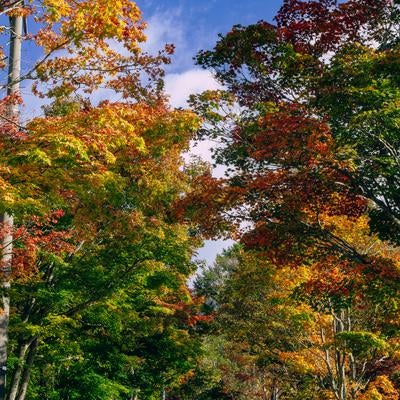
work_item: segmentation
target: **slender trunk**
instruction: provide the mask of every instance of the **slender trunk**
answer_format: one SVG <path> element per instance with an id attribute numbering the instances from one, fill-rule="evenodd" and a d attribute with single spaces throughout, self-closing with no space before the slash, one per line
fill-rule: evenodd
<path id="1" fill-rule="evenodd" d="M 30 344 L 31 346 L 32 341 L 31 341 L 27 343 L 22 343 L 19 347 L 18 365 L 13 376 L 12 383 L 11 383 L 8 395 L 7 400 L 15 400 L 19 389 L 22 374 L 24 369 L 26 352 L 29 348 Z"/>
<path id="2" fill-rule="evenodd" d="M 30 347 L 28 356 L 27 357 L 23 374 L 21 381 L 21 384 L 17 400 L 25 400 L 30 379 L 33 362 L 35 357 L 38 344 L 38 340 L 39 339 L 35 338 L 32 343 Z"/>
<path id="3" fill-rule="evenodd" d="M 2 308 L 0 316 L 0 399 L 4 400 L 6 395 L 6 380 L 7 358 L 8 331 L 9 317 L 9 285 L 8 281 L 2 281 Z"/>
<path id="4" fill-rule="evenodd" d="M 2 242 L 1 270 L 2 274 L 2 300 L 0 318 L 0 400 L 4 400 L 6 396 L 6 381 L 7 359 L 8 330 L 10 302 L 9 293 L 12 258 L 13 230 L 13 216 L 5 211 L 0 217 L 3 227 L 5 233 Z M 10 40 L 9 71 L 8 78 L 7 95 L 12 95 L 19 92 L 20 67 L 21 63 L 21 50 L 22 40 L 23 20 L 23 16 L 15 16 L 10 18 L 11 35 Z M 8 118 L 18 120 L 18 105 L 10 105 L 8 112 Z M 24 1 L 21 0 L 21 6 Z"/>
<path id="5" fill-rule="evenodd" d="M 338 394 L 340 400 L 347 400 L 347 388 L 346 365 L 346 354 L 339 349 L 335 349 L 335 354 L 336 374 L 338 382 Z M 333 321 L 333 331 L 335 335 L 336 335 L 345 331 L 345 323 L 344 325 L 345 317 L 345 311 L 341 309 L 339 316 L 333 313 L 334 320 Z"/>
<path id="6" fill-rule="evenodd" d="M 272 389 L 271 398 L 271 400 L 279 400 L 280 395 L 279 394 L 279 387 L 278 389 L 275 385 Z"/>
<path id="7" fill-rule="evenodd" d="M 326 341 L 325 332 L 323 328 L 321 326 L 320 331 L 321 342 L 323 346 L 324 348 L 325 346 L 324 352 L 324 356 L 325 356 L 324 360 L 326 365 L 331 388 L 337 400 L 340 400 L 338 395 L 337 384 L 332 364 L 331 355 L 329 350 L 326 346 Z"/>

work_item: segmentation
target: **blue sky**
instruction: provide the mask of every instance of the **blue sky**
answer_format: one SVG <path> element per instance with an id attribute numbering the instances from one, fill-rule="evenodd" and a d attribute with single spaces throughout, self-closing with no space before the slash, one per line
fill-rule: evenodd
<path id="1" fill-rule="evenodd" d="M 164 40 L 175 42 L 177 49 L 177 62 L 172 65 L 171 69 L 175 71 L 183 71 L 193 65 L 192 57 L 199 49 L 212 47 L 215 42 L 218 33 L 226 33 L 235 24 L 247 25 L 262 19 L 271 21 L 283 0 L 207 0 L 203 1 L 189 0 L 138 0 L 137 3 L 143 12 L 144 18 L 149 24 L 150 30 L 154 30 L 158 26 L 159 31 L 164 31 Z"/>
<path id="2" fill-rule="evenodd" d="M 166 43 L 175 43 L 176 51 L 172 64 L 167 68 L 166 85 L 166 91 L 170 94 L 172 106 L 184 107 L 189 94 L 217 88 L 217 84 L 210 73 L 201 69 L 194 64 L 193 58 L 199 50 L 212 48 L 215 44 L 219 32 L 223 34 L 229 31 L 234 24 L 248 25 L 262 19 L 272 22 L 274 16 L 282 3 L 282 0 L 207 0 L 203 1 L 193 0 L 138 0 L 137 3 L 143 12 L 143 17 L 148 23 L 147 35 L 149 40 L 145 48 L 151 52 L 157 51 Z M 208 263 L 212 263 L 217 253 L 233 242 L 215 241 L 208 241 L 203 248 L 199 250 L 199 258 L 205 259 Z M 195 152 L 206 158 L 210 158 L 206 143 L 196 148 Z"/>
<path id="3" fill-rule="evenodd" d="M 248 25 L 261 19 L 272 21 L 283 0 L 207 0 L 203 1 L 189 0 L 138 0 L 137 3 L 143 12 L 143 16 L 148 25 L 147 35 L 148 41 L 144 48 L 150 52 L 154 52 L 162 48 L 165 43 L 175 43 L 176 51 L 171 65 L 167 67 L 166 89 L 171 95 L 172 106 L 184 106 L 188 94 L 217 87 L 209 73 L 194 65 L 193 58 L 199 50 L 212 48 L 215 44 L 219 32 L 223 34 L 229 31 L 234 24 Z"/>

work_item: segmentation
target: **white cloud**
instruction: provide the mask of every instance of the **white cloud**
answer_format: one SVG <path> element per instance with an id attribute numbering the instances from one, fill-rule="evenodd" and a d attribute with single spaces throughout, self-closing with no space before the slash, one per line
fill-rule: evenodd
<path id="1" fill-rule="evenodd" d="M 187 58 L 187 45 L 185 37 L 185 28 L 182 22 L 182 11 L 180 8 L 176 8 L 165 11 L 158 11 L 150 17 L 147 21 L 148 26 L 145 32 L 147 40 L 142 46 L 143 50 L 153 54 L 164 48 L 166 43 L 171 43 L 175 45 L 179 56 L 174 56 L 174 64 L 179 60 L 176 60 L 183 57 Z"/>
<path id="2" fill-rule="evenodd" d="M 217 33 L 202 26 L 197 26 L 194 28 L 187 14 L 190 11 L 181 6 L 173 8 L 166 8 L 159 5 L 151 16 L 145 18 L 147 25 L 145 33 L 147 37 L 147 41 L 141 45 L 143 50 L 151 54 L 155 54 L 164 47 L 166 43 L 175 45 L 175 51 L 173 56 L 171 65 L 167 66 L 166 70 L 170 72 L 180 72 L 192 68 L 193 64 L 193 57 L 200 49 L 205 48 L 215 41 Z"/>
<path id="3" fill-rule="evenodd" d="M 207 90 L 213 90 L 222 88 L 220 85 L 215 79 L 209 71 L 198 69 L 193 69 L 180 73 L 167 74 L 165 78 L 165 91 L 170 97 L 170 102 L 171 106 L 177 108 L 179 107 L 186 108 L 188 99 L 191 94 L 197 94 Z M 199 156 L 205 161 L 212 162 L 211 153 L 210 149 L 216 144 L 208 140 L 205 140 L 192 145 L 189 152 L 186 156 L 186 159 L 190 159 L 191 154 Z M 222 176 L 224 172 L 224 168 L 218 168 L 214 170 L 214 176 Z"/>
<path id="4" fill-rule="evenodd" d="M 212 90 L 221 89 L 222 87 L 209 71 L 200 69 L 192 69 L 181 73 L 168 74 L 165 78 L 165 91 L 170 97 L 170 103 L 172 107 L 180 107 L 184 108 L 187 107 L 187 100 L 191 94 L 197 94 L 207 90 Z M 193 144 L 192 143 L 190 150 L 185 157 L 188 161 L 192 155 L 200 156 L 204 160 L 212 163 L 211 148 L 215 147 L 216 143 L 209 140 L 204 140 Z M 226 170 L 223 166 L 219 166 L 213 169 L 213 175 L 216 177 L 223 177 Z"/>
<path id="5" fill-rule="evenodd" d="M 188 107 L 186 102 L 188 99 L 190 94 L 200 93 L 206 90 L 213 90 L 222 88 L 220 85 L 215 79 L 209 71 L 198 69 L 193 69 L 180 73 L 175 73 L 167 74 L 165 78 L 165 91 L 170 97 L 170 102 L 173 107 Z"/>
<path id="6" fill-rule="evenodd" d="M 113 89 L 105 88 L 100 88 L 96 90 L 95 90 L 89 97 L 91 103 L 95 106 L 97 106 L 100 102 L 104 101 L 117 102 L 122 100 L 123 98 L 122 94 L 114 91 Z"/>

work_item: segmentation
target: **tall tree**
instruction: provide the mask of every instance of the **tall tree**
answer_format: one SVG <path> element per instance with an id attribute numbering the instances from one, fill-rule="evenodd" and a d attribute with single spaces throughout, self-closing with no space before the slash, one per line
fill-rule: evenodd
<path id="1" fill-rule="evenodd" d="M 380 346 L 389 336 L 393 342 L 398 339 L 398 327 L 390 326 L 394 310 L 389 307 L 383 322 L 377 314 L 371 320 L 380 323 L 370 327 L 359 311 L 367 302 L 369 311 L 398 298 L 398 256 L 391 251 L 375 252 L 353 240 L 357 235 L 343 228 L 357 223 L 374 247 L 378 241 L 373 232 L 394 244 L 398 244 L 398 188 L 399 184 L 397 114 L 398 91 L 396 75 L 398 26 L 397 7 L 390 2 L 354 1 L 293 1 L 285 2 L 277 17 L 277 26 L 262 22 L 246 27 L 236 26 L 225 36 L 221 36 L 213 51 L 201 51 L 197 58 L 199 64 L 214 71 L 225 90 L 207 92 L 192 98 L 192 106 L 205 120 L 198 137 L 219 140 L 220 146 L 215 148 L 215 163 L 227 166 L 226 178 L 214 179 L 209 173 L 197 178 L 198 187 L 182 200 L 178 212 L 198 221 L 200 229 L 211 236 L 230 234 L 248 248 L 257 250 L 275 267 L 300 269 L 307 266 L 315 278 L 301 286 L 304 301 L 315 311 L 330 314 L 330 336 L 321 347 L 331 346 L 325 368 L 335 365 L 322 381 L 337 400 L 357 398 L 367 388 L 363 363 L 379 373 L 371 364 L 379 361 L 375 357 L 386 345 Z M 353 317 L 357 332 L 351 331 Z M 377 387 L 388 381 L 383 377 Z"/>
<path id="2" fill-rule="evenodd" d="M 12 264 L 13 242 L 13 233 L 14 223 L 12 214 L 4 210 L 0 217 L 0 221 L 3 235 L 2 240 L 2 253 L 1 262 L 2 284 L 2 312 L 0 316 L 0 399 L 4 399 L 5 395 L 7 360 L 8 330 L 10 307 L 9 289 Z M 11 99 L 19 95 L 19 87 L 21 64 L 21 50 L 23 29 L 23 16 L 18 14 L 10 16 L 10 47 L 7 86 L 7 96 Z M 18 124 L 19 118 L 18 103 L 12 99 L 6 107 L 6 114 L 4 118 L 14 124 Z M 23 2 L 18 2 L 12 6 L 21 6 Z"/>
<path id="3" fill-rule="evenodd" d="M 6 290 L 9 273 L 16 287 L 11 289 L 15 300 L 12 310 L 12 357 L 14 361 L 7 399 L 23 400 L 27 396 L 31 376 L 38 385 L 36 363 L 38 353 L 54 356 L 44 342 L 61 345 L 63 335 L 72 339 L 74 322 L 89 315 L 100 303 L 109 308 L 117 292 L 124 297 L 130 291 L 149 286 L 147 303 L 150 310 L 161 302 L 166 303 L 153 316 L 178 313 L 174 308 L 177 302 L 183 310 L 191 299 L 185 288 L 185 280 L 191 269 L 190 259 L 194 242 L 186 235 L 189 227 L 175 222 L 169 214 L 169 205 L 187 189 L 180 155 L 187 147 L 196 120 L 192 114 L 169 111 L 162 92 L 162 64 L 169 62 L 170 45 L 154 57 L 141 51 L 140 45 L 144 40 L 145 24 L 135 3 L 129 0 L 115 1 L 104 0 L 60 1 L 45 0 L 36 2 L 2 2 L 1 13 L 9 15 L 19 28 L 24 17 L 32 20 L 36 34 L 27 35 L 12 28 L 15 55 L 10 58 L 10 78 L 3 88 L 13 88 L 1 103 L 1 187 L 0 210 L 15 220 L 14 229 L 10 226 L 2 231 L 6 249 L 2 251 Z M 30 121 L 22 127 L 16 116 L 18 104 L 21 100 L 17 89 L 21 81 L 33 80 L 32 91 L 39 96 L 55 99 L 54 106 L 47 109 L 47 117 Z M 104 378 L 109 372 L 94 368 L 99 391 L 105 399 L 127 391 L 131 382 Z M 99 89 L 122 94 L 123 101 L 116 104 L 104 103 L 96 108 L 78 98 Z M 12 65 L 18 61 L 18 47 L 22 39 L 29 44 L 37 58 L 23 60 L 25 68 L 19 77 Z M 0 383 L 0 389 L 5 399 L 5 374 L 7 331 L 6 313 L 1 313 L 4 320 L 1 343 L 4 378 Z M 160 326 L 171 326 L 171 336 L 186 338 L 189 322 L 175 329 L 179 324 L 160 317 Z M 169 377 L 159 381 L 167 385 L 189 370 L 189 362 Z M 76 361 L 75 371 L 79 370 L 79 360 L 64 354 L 66 364 Z M 80 348 L 87 352 L 90 347 L 86 343 Z M 173 341 L 167 333 L 164 341 Z M 155 328 L 149 330 L 149 336 L 154 335 Z M 59 379 L 60 375 L 53 374 L 51 379 Z M 101 391 L 102 384 L 111 389 Z"/>
<path id="4" fill-rule="evenodd" d="M 141 104 L 105 103 L 98 107 L 76 111 L 61 117 L 57 116 L 36 119 L 28 125 L 29 134 L 22 141 L 2 140 L 2 159 L 7 161 L 8 170 L 7 179 L 12 191 L 18 233 L 14 261 L 15 299 L 13 327 L 16 338 L 13 342 L 13 349 L 18 358 L 10 385 L 9 399 L 25 399 L 30 373 L 34 376 L 36 355 L 45 354 L 52 342 L 56 347 L 59 336 L 74 337 L 74 325 L 90 334 L 93 315 L 100 312 L 101 306 L 118 311 L 119 307 L 147 319 L 152 315 L 150 327 L 143 323 L 143 341 L 149 340 L 159 330 L 166 329 L 166 343 L 173 344 L 167 332 L 188 343 L 188 358 L 191 354 L 188 334 L 191 318 L 179 325 L 179 316 L 191 300 L 184 281 L 192 271 L 190 259 L 197 241 L 188 236 L 189 226 L 176 222 L 170 214 L 172 204 L 187 190 L 189 184 L 182 166 L 181 154 L 188 146 L 192 131 L 197 125 L 197 120 L 191 112 L 169 111 L 162 102 L 157 107 Z M 165 378 L 160 380 L 167 386 L 190 368 L 190 362 L 177 367 L 173 376 L 172 358 L 166 365 Z M 64 356 L 71 368 L 78 368 L 80 359 L 69 359 L 68 351 Z M 139 299 L 131 305 L 121 300 L 130 294 Z M 175 322 L 159 317 L 159 325 L 154 326 L 159 315 L 175 315 Z M 145 352 L 143 362 L 148 368 L 151 357 Z M 90 346 L 83 341 L 81 351 L 89 351 Z M 135 386 L 132 376 L 123 384 Z M 51 357 L 62 352 L 53 347 Z M 108 398 L 109 392 L 105 391 L 102 398 Z M 182 344 L 182 358 L 186 347 Z M 101 378 L 98 385 L 106 384 Z M 56 379 L 66 379 L 61 374 Z M 154 373 L 162 374 L 157 368 Z"/>
<path id="5" fill-rule="evenodd" d="M 231 163 L 234 168 L 269 166 L 275 171 L 277 166 L 298 168 L 299 162 L 304 168 L 317 157 L 319 164 L 324 156 L 327 163 L 319 167 L 309 165 L 312 174 L 320 174 L 322 167 L 327 169 L 326 179 L 331 180 L 329 187 L 338 192 L 345 191 L 368 199 L 372 229 L 380 233 L 382 238 L 398 243 L 398 135 L 394 123 L 393 102 L 397 99 L 396 60 L 396 47 L 387 47 L 386 42 L 396 43 L 398 32 L 398 8 L 388 1 L 376 2 L 359 0 L 340 3 L 333 1 L 286 1 L 278 14 L 276 26 L 263 22 L 247 27 L 235 26 L 225 37 L 221 37 L 214 50 L 199 53 L 197 60 L 200 65 L 215 71 L 217 77 L 230 93 L 230 101 L 236 102 L 243 107 L 241 115 L 224 115 L 223 110 L 217 110 L 218 97 L 206 96 L 197 100 L 194 107 L 208 117 L 207 135 L 222 141 L 226 146 L 216 153 L 217 162 Z M 296 139 L 300 139 L 301 131 L 308 131 L 309 143 L 303 146 L 314 146 L 314 154 L 304 153 L 293 137 L 284 144 L 286 136 L 286 131 L 298 131 Z M 292 151 L 287 155 L 276 153 L 285 146 L 299 146 L 294 160 Z M 370 46 L 377 41 L 383 44 L 378 49 Z M 378 67 L 384 63 L 388 68 Z M 329 149 L 330 154 L 321 154 Z M 361 39 L 358 32 L 364 32 Z"/>

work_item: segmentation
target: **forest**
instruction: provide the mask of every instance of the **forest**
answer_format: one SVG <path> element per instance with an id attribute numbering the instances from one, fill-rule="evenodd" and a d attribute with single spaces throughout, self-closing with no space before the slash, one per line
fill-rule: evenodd
<path id="1" fill-rule="evenodd" d="M 174 61 L 175 43 L 169 43 L 154 53 L 146 47 L 146 22 L 138 4 L 131 0 L 0 0 L 0 258 L 1 285 L 0 314 L 0 400 L 400 400 L 400 0 L 283 0 L 272 22 L 264 18 L 247 25 L 236 24 L 214 39 L 214 47 L 193 54 L 196 66 L 211 74 L 218 87 L 191 95 L 186 107 L 173 107 L 165 89 L 166 71 Z M 204 241 L 230 239 L 235 243 L 221 252 L 211 264 L 195 258 Z M 212 162 L 188 155 L 194 145 L 211 144 Z M 26 86 L 41 108 L 40 114 L 26 113 Z M 212 171 L 222 167 L 222 177 Z M 101 92 L 100 102 L 92 99 Z"/>

